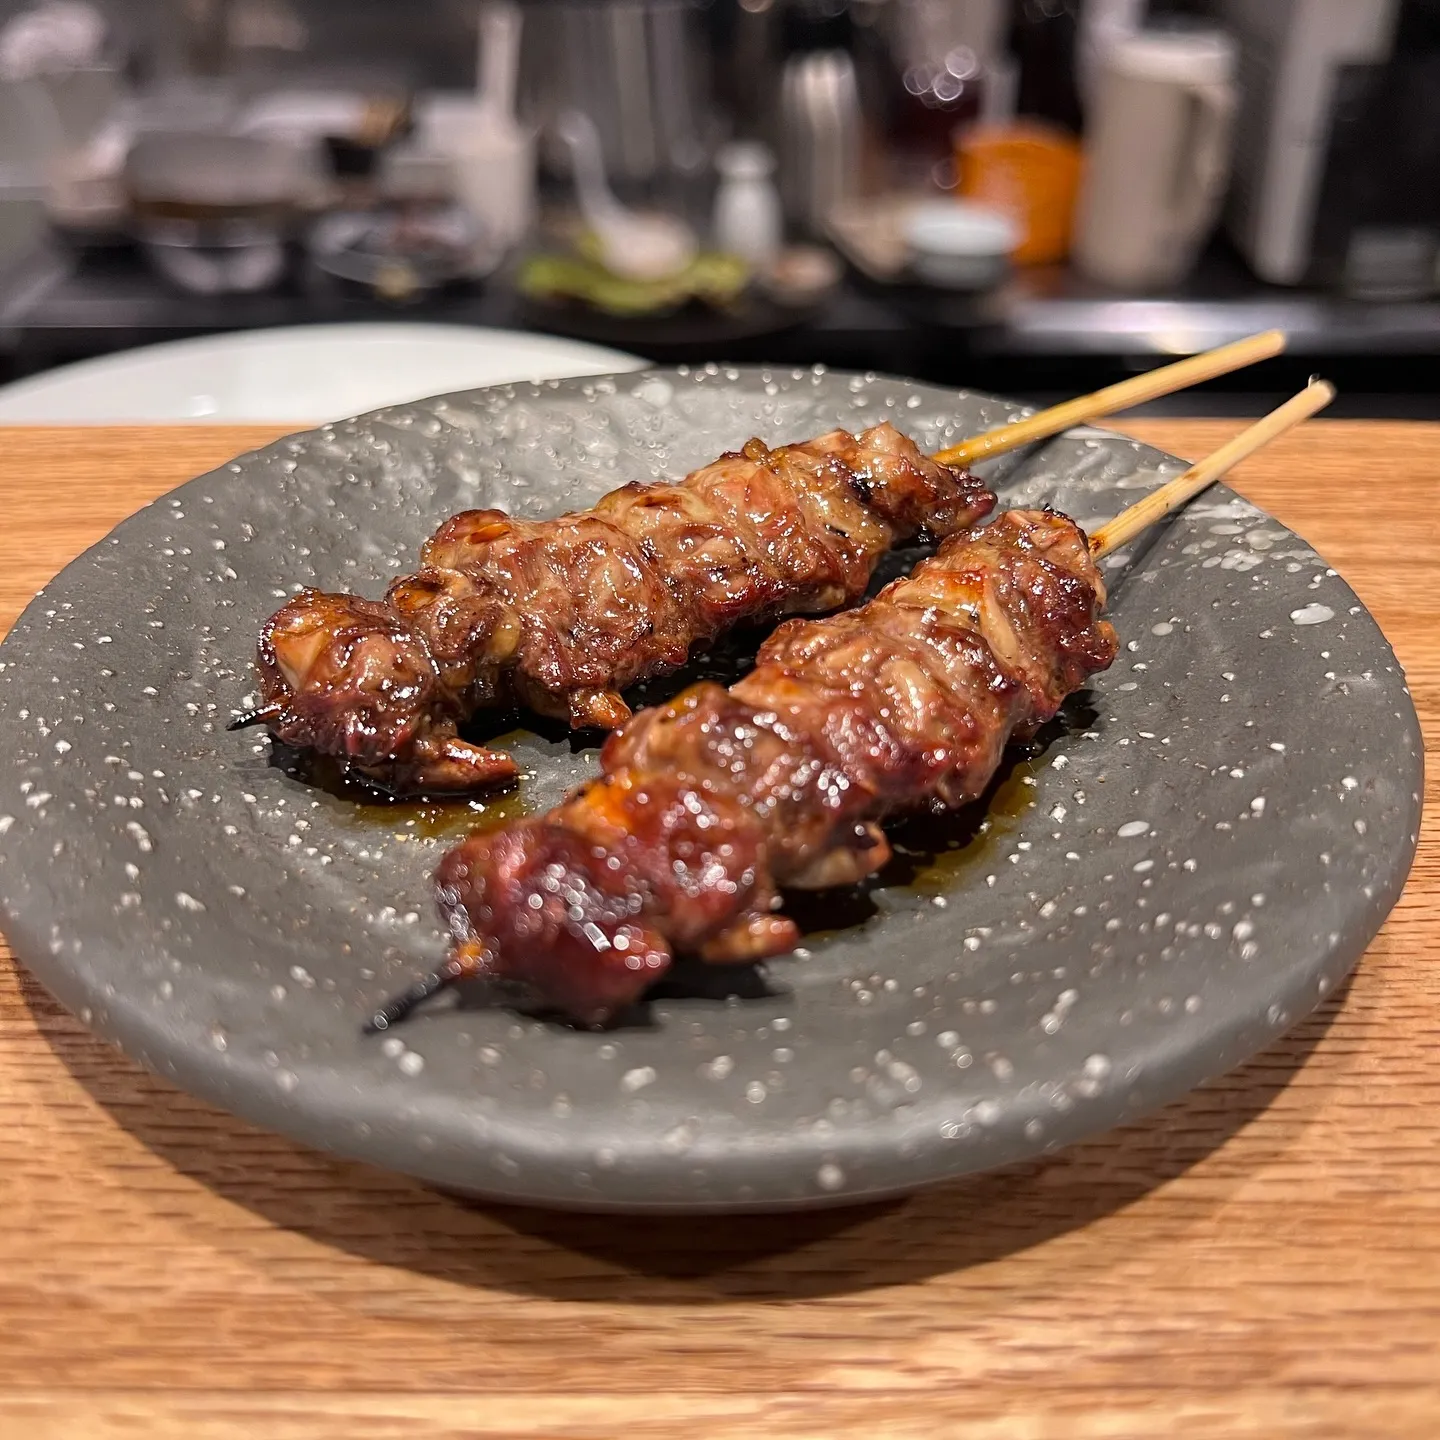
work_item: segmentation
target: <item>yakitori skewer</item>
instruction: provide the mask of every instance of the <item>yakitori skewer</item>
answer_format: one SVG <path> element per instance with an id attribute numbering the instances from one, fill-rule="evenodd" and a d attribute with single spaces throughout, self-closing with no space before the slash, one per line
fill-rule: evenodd
<path id="1" fill-rule="evenodd" d="M 1117 652 L 1116 634 L 1102 617 L 1106 589 L 1095 560 L 1189 499 L 1240 460 L 1333 399 L 1333 388 L 1321 381 L 1087 538 L 1073 520 L 1049 510 L 1005 512 L 988 525 L 949 537 L 934 556 L 862 607 L 821 620 L 789 620 L 761 648 L 755 670 L 727 690 L 711 682 L 692 686 L 666 705 L 640 712 L 608 739 L 601 753 L 601 774 L 549 813 L 469 837 L 442 858 L 435 883 L 452 950 L 446 964 L 373 1014 L 368 1029 L 385 1029 L 443 986 L 476 976 L 521 984 L 532 1000 L 583 1024 L 602 1024 L 644 993 L 682 951 L 719 964 L 760 960 L 794 948 L 800 932 L 778 909 L 780 890 L 851 884 L 878 870 L 891 854 L 879 821 L 925 803 L 953 808 L 983 795 L 1010 739 L 1028 736 Z"/>
<path id="2" fill-rule="evenodd" d="M 497 510 L 469 511 L 449 519 L 423 547 L 419 572 L 393 582 L 383 602 L 307 589 L 289 600 L 264 626 L 257 656 L 263 703 L 234 724 L 265 723 L 280 741 L 335 756 L 380 784 L 402 791 L 467 790 L 514 776 L 510 757 L 459 738 L 458 725 L 482 707 L 516 702 L 574 725 L 613 728 L 629 716 L 621 689 L 682 665 L 693 647 L 738 624 L 835 609 L 862 596 L 881 557 L 894 545 L 924 533 L 940 538 L 966 530 L 992 510 L 995 496 L 963 467 L 972 459 L 995 455 L 1277 353 L 1285 338 L 1274 331 L 1147 374 L 1028 418 L 930 458 L 887 423 L 853 436 L 843 431 L 773 449 L 756 439 L 678 484 L 629 485 L 606 496 L 592 510 L 537 523 L 514 519 Z"/>
<path id="3" fill-rule="evenodd" d="M 1281 354 L 1288 342 L 1284 332 L 1271 329 L 1095 391 L 986 432 L 936 453 L 932 458 L 945 465 L 969 466 L 1058 434 L 1072 427 L 1114 415 Z"/>

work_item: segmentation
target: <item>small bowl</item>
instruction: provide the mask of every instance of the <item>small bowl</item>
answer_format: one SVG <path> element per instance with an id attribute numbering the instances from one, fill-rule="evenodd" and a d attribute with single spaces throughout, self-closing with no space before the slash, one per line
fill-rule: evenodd
<path id="1" fill-rule="evenodd" d="M 455 205 L 418 205 L 388 206 L 364 212 L 335 212 L 321 219 L 312 229 L 308 243 L 310 259 L 321 271 L 393 302 L 416 299 L 455 281 L 483 279 L 499 265 L 504 250 L 481 232 L 464 210 Z"/>
<path id="2" fill-rule="evenodd" d="M 140 213 L 201 219 L 210 217 L 233 218 L 290 213 L 313 185 L 314 175 L 305 151 L 280 141 L 256 136 L 179 132 L 156 132 L 140 136 L 130 149 L 123 168 L 123 182 L 134 206 Z"/>
<path id="3" fill-rule="evenodd" d="M 206 295 L 254 293 L 270 289 L 282 280 L 289 260 L 283 236 L 276 224 L 250 219 L 214 219 L 203 221 L 180 218 L 161 219 L 145 218 L 137 224 L 137 237 L 150 263 L 167 280 L 189 293 Z"/>
<path id="4" fill-rule="evenodd" d="M 905 218 L 903 228 L 911 271 L 919 280 L 943 288 L 974 291 L 992 288 L 1005 278 L 1009 268 L 1009 256 L 1022 239 L 1018 227 L 1008 214 L 995 208 L 958 200 L 940 200 L 918 204 Z"/>
<path id="5" fill-rule="evenodd" d="M 817 303 L 835 289 L 843 274 L 841 263 L 830 250 L 817 246 L 788 246 L 757 277 L 762 288 L 776 303 L 793 306 L 805 306 Z"/>

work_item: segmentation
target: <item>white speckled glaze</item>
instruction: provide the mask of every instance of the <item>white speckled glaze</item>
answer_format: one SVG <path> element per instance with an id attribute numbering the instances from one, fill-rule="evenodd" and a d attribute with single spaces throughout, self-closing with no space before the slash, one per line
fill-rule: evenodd
<path id="1" fill-rule="evenodd" d="M 1422 760 L 1416 715 L 1390 648 L 1347 586 L 1303 541 L 1222 487 L 1106 565 L 1122 653 L 1087 698 L 1095 718 L 1055 742 L 1034 772 L 1035 802 L 949 890 L 878 889 L 873 919 L 768 967 L 768 995 L 656 1000 L 645 1025 L 601 1035 L 571 1031 L 499 1009 L 435 1006 L 389 1037 L 362 1037 L 361 1018 L 441 951 L 427 880 L 440 848 L 410 828 L 359 824 L 348 804 L 271 766 L 267 740 L 222 728 L 248 690 L 255 630 L 284 594 L 301 583 L 378 592 L 445 513 L 492 503 L 532 516 L 586 504 L 622 481 L 679 474 L 756 434 L 775 442 L 890 418 L 932 450 L 1019 413 L 1006 402 L 869 376 L 711 367 L 487 390 L 412 404 L 289 438 L 190 483 L 128 520 L 41 592 L 0 650 L 0 920 L 20 958 L 85 1021 L 154 1069 L 222 1106 L 316 1144 L 477 1193 L 578 1208 L 740 1209 L 831 1204 L 910 1188 L 1055 1147 L 1153 1108 L 1248 1056 L 1307 1012 L 1349 972 L 1400 892 L 1416 844 Z M 1052 503 L 1094 524 L 1183 467 L 1176 459 L 1088 428 L 993 469 L 1003 504 Z M 568 742 L 516 735 L 528 804 L 547 805 L 590 767 Z"/>

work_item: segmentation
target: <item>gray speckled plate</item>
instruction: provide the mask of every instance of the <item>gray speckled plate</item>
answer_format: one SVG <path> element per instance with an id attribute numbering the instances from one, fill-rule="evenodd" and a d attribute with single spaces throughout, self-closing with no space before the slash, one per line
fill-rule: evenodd
<path id="1" fill-rule="evenodd" d="M 678 474 L 757 433 L 775 442 L 890 417 L 932 449 L 1015 414 L 1004 402 L 870 377 L 713 368 L 480 391 L 406 406 L 290 438 L 188 484 L 127 521 L 37 596 L 0 651 L 0 915 L 17 954 L 85 1021 L 162 1074 L 227 1108 L 311 1142 L 477 1193 L 594 1208 L 773 1208 L 876 1196 L 1057 1146 L 1152 1108 L 1249 1055 L 1304 1014 L 1351 969 L 1399 893 L 1416 844 L 1422 750 L 1414 711 L 1390 648 L 1352 593 L 1306 544 L 1224 488 L 1212 491 L 1136 552 L 1108 560 L 1123 651 L 1045 753 L 1005 787 L 987 833 L 909 878 L 811 909 L 837 928 L 720 994 L 662 996 L 639 1024 L 605 1035 L 569 1031 L 500 1009 L 437 1005 L 388 1038 L 362 1037 L 361 1018 L 441 950 L 427 879 L 443 842 L 432 816 L 358 806 L 272 765 L 268 741 L 222 728 L 245 692 L 255 628 L 287 590 L 302 583 L 378 592 L 443 514 L 497 503 L 534 516 L 587 503 L 624 479 Z M 1181 464 L 1114 435 L 1083 430 L 997 470 L 1006 501 L 1057 504 L 1086 524 L 1110 516 Z M 568 740 L 518 734 L 527 804 L 546 805 L 591 764 Z"/>

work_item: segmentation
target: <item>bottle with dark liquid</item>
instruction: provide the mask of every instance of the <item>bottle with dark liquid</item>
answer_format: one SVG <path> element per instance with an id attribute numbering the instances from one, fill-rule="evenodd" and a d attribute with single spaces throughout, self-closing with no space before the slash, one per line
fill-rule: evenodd
<path id="1" fill-rule="evenodd" d="M 952 189 L 956 182 L 952 138 L 959 127 L 980 118 L 984 76 L 978 57 L 966 47 L 955 47 L 941 57 L 913 61 L 904 67 L 895 90 L 891 134 L 901 181 L 907 188 L 927 185 L 942 189 Z"/>
<path id="2" fill-rule="evenodd" d="M 998 0 L 889 0 L 880 27 L 884 34 L 883 59 L 873 67 L 878 81 L 875 107 L 883 118 L 893 184 L 902 189 L 931 188 L 949 189 L 954 187 L 953 138 L 957 129 L 980 119 L 987 80 L 986 64 L 1000 37 L 995 21 Z"/>
<path id="3" fill-rule="evenodd" d="M 1081 131 L 1082 117 L 1077 81 L 1077 0 L 1013 0 L 1010 47 L 1019 71 L 1016 111 L 1018 116 L 1044 120 L 1076 135 Z"/>

